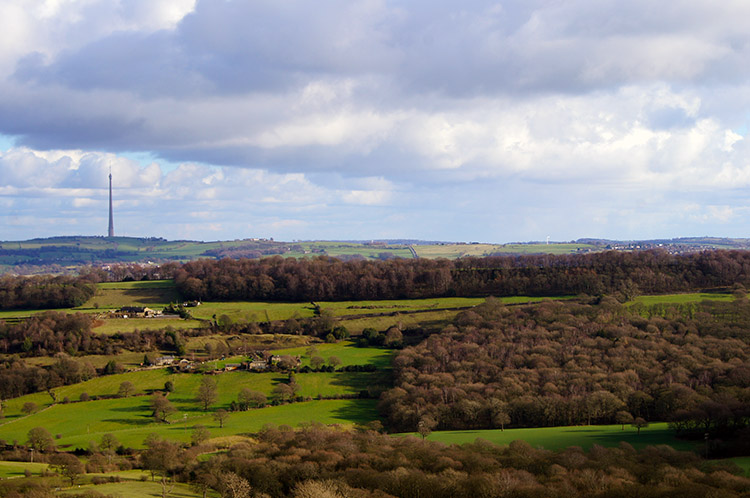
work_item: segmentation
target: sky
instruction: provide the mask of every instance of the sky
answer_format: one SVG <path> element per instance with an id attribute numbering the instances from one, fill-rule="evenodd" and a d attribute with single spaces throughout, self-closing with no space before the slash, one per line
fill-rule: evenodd
<path id="1" fill-rule="evenodd" d="M 277 240 L 358 240 L 400 238 L 469 242 L 564 241 L 587 237 L 628 240 L 693 236 L 750 237 L 750 3 L 745 0 L 627 0 L 377 1 L 373 0 L 0 0 L 0 241 L 64 235 L 107 235 L 108 175 L 112 171 L 116 235 L 202 240 L 272 237 Z"/>

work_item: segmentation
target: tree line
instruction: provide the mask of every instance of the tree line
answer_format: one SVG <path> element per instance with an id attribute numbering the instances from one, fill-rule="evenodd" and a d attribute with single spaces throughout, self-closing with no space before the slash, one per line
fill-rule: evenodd
<path id="1" fill-rule="evenodd" d="M 750 287 L 750 252 L 717 250 L 685 255 L 674 255 L 661 250 L 634 252 L 606 252 L 581 255 L 556 255 L 469 257 L 456 260 L 403 259 L 394 258 L 383 261 L 345 260 L 322 256 L 297 260 L 279 256 L 257 259 L 198 260 L 182 264 L 171 262 L 160 266 L 114 265 L 108 270 L 95 267 L 84 268 L 79 277 L 0 277 L 0 309 L 40 309 L 78 306 L 94 295 L 93 283 L 111 280 L 174 279 L 184 299 L 305 301 L 310 300 L 352 300 L 422 298 L 448 296 L 507 296 L 514 295 L 551 296 L 571 294 L 614 295 L 627 299 L 638 294 L 651 294 L 730 286 L 738 283 Z"/>
<path id="2" fill-rule="evenodd" d="M 95 286 L 85 279 L 67 276 L 34 276 L 30 277 L 20 276 L 0 276 L 0 309 L 8 310 L 13 309 L 35 309 L 62 308 L 80 306 L 93 296 L 95 292 Z"/>
<path id="3" fill-rule="evenodd" d="M 658 250 L 636 252 L 607 252 L 582 255 L 568 255 L 471 257 L 454 260 L 411 260 L 395 258 L 385 261 L 343 260 L 327 257 L 317 257 L 299 260 L 277 256 L 258 260 L 244 259 L 201 260 L 185 263 L 173 272 L 177 288 L 186 299 L 223 300 L 278 300 L 285 301 L 390 299 L 450 296 L 505 296 L 516 295 L 549 296 L 577 294 L 598 295 L 611 294 L 626 299 L 638 294 L 651 294 L 730 286 L 734 284 L 750 285 L 750 251 L 710 251 L 686 255 L 674 255 Z"/>

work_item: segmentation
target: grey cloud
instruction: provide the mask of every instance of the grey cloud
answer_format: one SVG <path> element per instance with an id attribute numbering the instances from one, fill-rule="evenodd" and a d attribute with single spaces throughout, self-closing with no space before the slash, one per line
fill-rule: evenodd
<path id="1" fill-rule="evenodd" d="M 61 83 L 75 89 L 121 89 L 150 97 L 258 91 L 281 92 L 320 77 L 357 77 L 371 73 L 387 77 L 405 92 L 436 92 L 456 96 L 489 95 L 498 93 L 581 92 L 597 88 L 674 77 L 687 81 L 720 73 L 745 73 L 734 64 L 748 58 L 748 34 L 732 26 L 726 33 L 720 28 L 731 20 L 722 9 L 710 10 L 694 2 L 683 2 L 680 9 L 670 4 L 647 2 L 581 1 L 565 3 L 507 1 L 502 3 L 478 1 L 467 4 L 451 2 L 354 2 L 339 0 L 321 3 L 257 1 L 199 2 L 175 29 L 152 32 L 120 31 L 63 54 L 48 66 L 29 67 L 28 59 L 17 68 L 18 76 L 44 84 Z M 674 49 L 662 50 L 669 38 L 674 41 Z"/>
<path id="2" fill-rule="evenodd" d="M 0 83 L 0 132 L 19 136 L 19 143 L 42 149 L 73 148 L 113 151 L 152 151 L 160 158 L 281 171 L 333 172 L 351 176 L 383 175 L 415 182 L 431 170 L 431 177 L 455 179 L 514 174 L 537 178 L 548 176 L 547 167 L 564 172 L 560 155 L 586 161 L 585 172 L 623 155 L 600 153 L 606 143 L 632 132 L 638 119 L 658 131 L 690 127 L 692 119 L 711 118 L 711 109 L 722 109 L 722 120 L 733 113 L 726 96 L 711 96 L 711 77 L 730 82 L 746 80 L 750 38 L 742 20 L 750 9 L 737 0 L 710 7 L 703 1 L 659 2 L 640 0 L 625 3 L 611 0 L 469 2 L 437 1 L 394 2 L 380 1 L 199 1 L 194 10 L 171 29 L 125 29 L 130 19 L 144 17 L 145 0 L 123 14 L 117 31 L 53 55 L 29 54 L 17 63 L 14 79 Z M 693 115 L 664 103 L 641 102 L 636 95 L 617 107 L 618 90 L 631 87 L 647 95 L 660 81 L 677 93 L 687 87 L 700 99 L 716 99 Z M 312 135 L 342 116 L 343 130 L 307 140 L 295 140 L 300 133 Z M 304 89 L 315 84 L 328 85 L 329 96 L 312 103 Z M 384 122 L 370 127 L 359 119 L 369 112 Z M 109 9 L 105 14 L 85 13 L 95 19 L 113 17 Z M 520 129 L 516 143 L 506 143 L 506 137 Z M 603 131 L 585 125 L 595 121 Z M 733 87 L 728 96 L 744 92 Z"/>

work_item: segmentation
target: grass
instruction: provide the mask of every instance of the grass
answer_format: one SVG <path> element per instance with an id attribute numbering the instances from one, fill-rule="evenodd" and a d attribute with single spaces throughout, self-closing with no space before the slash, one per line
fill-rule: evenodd
<path id="1" fill-rule="evenodd" d="M 393 359 L 394 351 L 389 349 L 373 348 L 360 348 L 355 346 L 353 342 L 349 341 L 342 341 L 338 343 L 329 344 L 325 343 L 312 345 L 317 351 L 314 355 L 322 357 L 327 360 L 330 356 L 335 356 L 339 358 L 342 366 L 351 365 L 360 365 L 373 364 L 380 368 L 389 368 Z M 276 354 L 284 355 L 301 356 L 303 366 L 310 364 L 310 358 L 307 351 L 311 346 L 294 348 L 275 350 Z"/>
<path id="2" fill-rule="evenodd" d="M 28 470 L 34 474 L 38 475 L 41 472 L 47 469 L 48 464 L 44 463 L 17 462 L 13 461 L 0 461 L 0 478 L 4 479 L 25 476 L 25 471 Z"/>
<path id="3" fill-rule="evenodd" d="M 81 309 L 111 309 L 130 306 L 162 307 L 181 299 L 172 280 L 157 280 L 155 281 L 109 282 L 97 284 L 96 294 L 79 308 Z"/>
<path id="4" fill-rule="evenodd" d="M 361 424 L 377 419 L 376 400 L 365 399 L 329 400 L 320 400 L 268 407 L 241 412 L 233 412 L 222 429 L 213 419 L 212 412 L 201 412 L 194 404 L 169 417 L 170 423 L 154 423 L 148 404 L 148 398 L 143 396 L 127 398 L 54 405 L 39 413 L 8 422 L 0 426 L 0 438 L 10 441 L 26 442 L 29 429 L 40 426 L 45 427 L 51 434 L 61 436 L 55 441 L 59 447 L 69 450 L 88 447 L 90 441 L 99 441 L 104 434 L 111 433 L 125 446 L 142 447 L 142 443 L 148 434 L 155 433 L 173 440 L 188 442 L 194 425 L 202 424 L 210 430 L 212 438 L 257 432 L 266 424 L 297 426 L 302 423 L 316 421 L 325 424 Z M 177 402 L 178 407 L 185 408 L 184 403 Z"/>
<path id="5" fill-rule="evenodd" d="M 736 457 L 727 460 L 737 465 L 744 471 L 744 475 L 750 477 L 750 456 L 744 457 Z"/>
<path id="6" fill-rule="evenodd" d="M 161 390 L 167 381 L 172 381 L 175 390 L 168 397 L 178 411 L 172 418 L 184 430 L 190 424 L 212 425 L 211 415 L 202 411 L 195 399 L 195 393 L 202 377 L 198 374 L 171 374 L 165 369 L 151 369 L 95 378 L 78 384 L 56 388 L 54 393 L 58 401 L 68 398 L 72 403 L 60 403 L 53 405 L 51 396 L 46 393 L 37 393 L 8 400 L 4 408 L 5 419 L 0 428 L 0 440 L 24 442 L 31 427 L 44 426 L 54 435 L 59 434 L 63 445 L 86 445 L 93 435 L 111 432 L 117 435 L 124 434 L 129 444 L 137 444 L 151 431 L 160 432 L 171 426 L 154 423 L 149 405 L 150 395 L 154 390 Z M 296 380 L 301 388 L 297 395 L 309 398 L 357 395 L 362 391 L 386 388 L 390 383 L 390 369 L 391 351 L 380 349 L 356 348 L 349 342 L 338 344 L 319 344 L 318 351 L 326 357 L 339 356 L 345 364 L 360 364 L 373 363 L 380 368 L 374 372 L 341 372 L 296 374 Z M 288 405 L 288 416 L 281 406 L 251 411 L 258 420 L 269 422 L 296 424 L 303 421 L 315 420 L 325 423 L 355 423 L 361 420 L 333 414 L 335 410 L 354 413 L 357 403 L 369 403 L 364 420 L 369 421 L 377 418 L 373 400 L 346 400 L 352 406 L 343 408 L 323 400 L 318 414 L 315 410 L 308 411 L 306 419 L 296 404 Z M 274 372 L 255 373 L 236 371 L 223 373 L 214 377 L 217 382 L 218 399 L 211 409 L 228 408 L 242 388 L 264 392 L 270 399 L 275 386 L 287 380 L 287 375 Z M 78 401 L 84 392 L 91 397 L 112 397 L 118 392 L 121 382 L 130 381 L 135 388 L 135 395 L 128 398 L 101 399 L 82 402 Z M 29 401 L 39 406 L 39 411 L 30 415 L 22 414 L 22 406 Z M 299 348 L 281 351 L 286 354 L 295 354 Z M 273 415 L 265 418 L 261 415 L 272 409 Z M 221 435 L 231 435 L 237 432 L 222 431 Z M 249 425 L 258 428 L 262 427 L 253 422 Z M 237 414 L 242 420 L 249 415 Z"/>
<path id="7" fill-rule="evenodd" d="M 204 302 L 201 306 L 191 309 L 191 313 L 195 318 L 210 319 L 214 316 L 226 315 L 236 321 L 250 322 L 254 321 L 283 320 L 291 318 L 307 318 L 315 316 L 315 308 L 310 302 L 292 303 L 270 302 L 256 302 Z M 321 309 L 331 311 L 335 317 L 427 310 L 436 310 L 461 307 L 470 307 L 484 302 L 484 298 L 434 298 L 426 299 L 383 300 L 329 302 L 325 301 L 317 302 Z"/>
<path id="8" fill-rule="evenodd" d="M 145 481 L 135 480 L 127 480 L 117 483 L 109 483 L 98 485 L 94 485 L 90 484 L 77 486 L 60 492 L 59 496 L 77 496 L 86 491 L 94 491 L 102 494 L 102 496 L 120 496 L 145 498 L 148 497 L 162 497 L 162 488 L 160 482 L 152 482 L 150 479 Z M 203 494 L 192 490 L 188 484 L 176 483 L 175 484 L 168 496 L 175 498 L 201 498 Z M 220 496 L 214 492 L 210 492 L 208 496 L 215 497 Z M 138 475 L 146 475 L 139 471 Z"/>
<path id="9" fill-rule="evenodd" d="M 486 298 L 447 297 L 441 298 L 350 301 L 316 301 L 322 310 L 330 311 L 334 316 L 341 317 L 387 313 L 402 313 L 418 311 L 434 311 L 459 308 L 469 308 L 483 303 Z M 265 302 L 205 302 L 199 307 L 191 309 L 191 314 L 196 318 L 207 319 L 224 314 L 233 319 L 249 321 L 281 320 L 296 317 L 304 318 L 315 316 L 314 307 L 310 302 L 293 303 Z M 517 304 L 539 302 L 549 298 L 521 296 L 499 298 L 505 304 Z M 561 296 L 554 299 L 568 299 L 573 296 Z"/>
<path id="10" fill-rule="evenodd" d="M 186 350 L 192 354 L 199 355 L 205 354 L 205 345 L 208 343 L 216 344 L 220 342 L 232 345 L 241 344 L 249 351 L 254 350 L 263 350 L 276 349 L 280 347 L 303 347 L 320 340 L 311 336 L 299 335 L 275 334 L 243 334 L 227 335 L 217 334 L 203 336 L 186 338 L 187 341 Z"/>
<path id="11" fill-rule="evenodd" d="M 684 293 L 680 294 L 669 294 L 642 296 L 639 296 L 626 304 L 631 305 L 637 303 L 647 306 L 659 304 L 682 304 L 698 302 L 706 300 L 723 301 L 733 301 L 735 297 L 730 293 Z"/>
<path id="12" fill-rule="evenodd" d="M 448 444 L 461 444 L 474 442 L 478 439 L 486 440 L 499 445 L 506 445 L 515 440 L 523 440 L 535 447 L 541 447 L 552 450 L 560 449 L 572 446 L 579 446 L 587 450 L 595 444 L 607 447 L 617 446 L 623 440 L 638 449 L 648 446 L 665 444 L 684 451 L 696 449 L 694 443 L 675 438 L 673 431 L 669 430 L 666 423 L 652 423 L 638 434 L 636 429 L 626 426 L 625 430 L 619 425 L 555 427 L 497 430 L 451 431 L 432 432 L 427 439 Z"/>
<path id="13" fill-rule="evenodd" d="M 412 328 L 441 329 L 453 320 L 460 311 L 445 310 L 411 314 L 399 314 L 392 316 L 359 317 L 347 318 L 342 318 L 339 323 L 347 328 L 350 334 L 354 335 L 358 335 L 366 328 L 373 328 L 379 331 L 384 331 L 392 326 L 400 324 L 402 328 Z"/>
<path id="14" fill-rule="evenodd" d="M 156 308 L 162 308 L 172 302 L 180 301 L 180 297 L 172 280 L 157 280 L 153 281 L 109 282 L 97 284 L 95 295 L 82 305 L 74 308 L 66 308 L 54 310 L 71 313 L 77 312 L 90 313 L 99 313 L 113 309 L 118 309 L 124 306 L 142 306 Z M 0 311 L 0 319 L 24 318 L 46 310 L 10 310 L 8 311 Z"/>
<path id="15" fill-rule="evenodd" d="M 100 320 L 101 324 L 94 327 L 93 331 L 98 334 L 109 335 L 121 332 L 133 332 L 137 330 L 151 330 L 162 329 L 170 326 L 176 329 L 193 329 L 205 326 L 201 321 L 195 320 L 186 320 L 175 317 L 162 318 L 158 317 L 153 318 L 126 318 L 106 319 Z"/>
<path id="16" fill-rule="evenodd" d="M 420 257 L 433 259 L 440 258 L 453 259 L 468 256 L 487 256 L 491 254 L 569 254 L 579 252 L 579 250 L 601 250 L 595 246 L 587 244 L 572 244 L 554 243 L 550 244 L 538 243 L 530 243 L 526 244 L 453 244 L 419 245 L 413 246 Z"/>

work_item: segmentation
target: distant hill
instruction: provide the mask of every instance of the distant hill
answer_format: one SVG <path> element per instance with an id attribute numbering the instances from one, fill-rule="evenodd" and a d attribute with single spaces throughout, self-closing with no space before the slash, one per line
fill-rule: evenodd
<path id="1" fill-rule="evenodd" d="M 70 273 L 82 266 L 127 263 L 153 264 L 174 261 L 182 262 L 202 258 L 257 258 L 277 255 L 300 258 L 322 255 L 340 258 L 388 259 L 393 257 L 408 258 L 453 258 L 510 254 L 569 254 L 608 250 L 639 250 L 663 248 L 671 252 L 690 252 L 712 249 L 750 249 L 750 239 L 738 239 L 702 237 L 639 241 L 620 241 L 601 239 L 580 239 L 569 242 L 535 242 L 502 244 L 445 242 L 402 239 L 359 241 L 306 241 L 284 242 L 267 239 L 247 239 L 227 241 L 201 241 L 181 240 L 171 241 L 161 238 L 81 236 L 66 236 L 13 241 L 0 242 L 0 272 L 33 273 Z"/>

